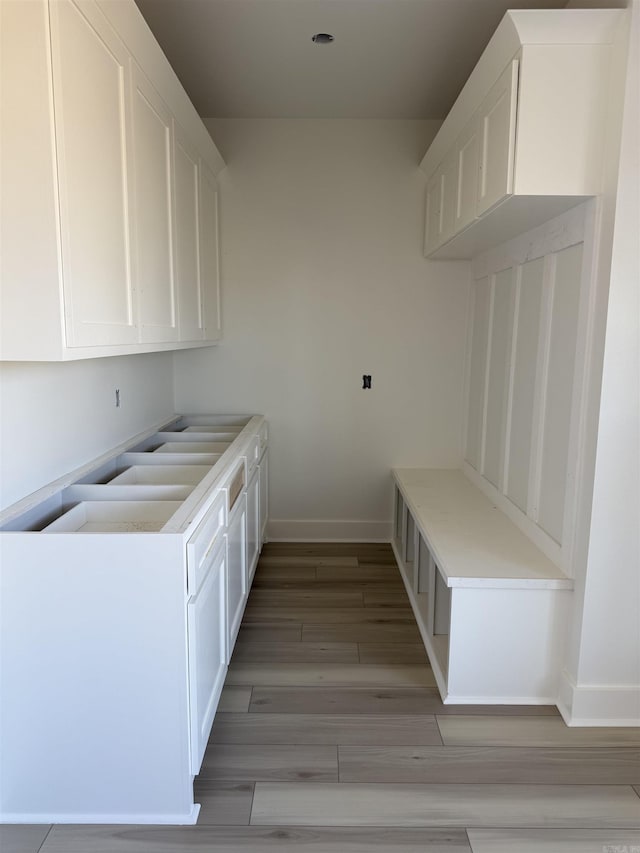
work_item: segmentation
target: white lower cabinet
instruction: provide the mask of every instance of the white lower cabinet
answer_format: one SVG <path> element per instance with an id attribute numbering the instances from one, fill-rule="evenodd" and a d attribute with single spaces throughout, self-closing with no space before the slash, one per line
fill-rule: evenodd
<path id="1" fill-rule="evenodd" d="M 248 593 L 247 560 L 247 503 L 246 494 L 242 493 L 237 499 L 235 504 L 230 512 L 226 536 L 227 540 L 228 570 L 228 591 L 227 604 L 229 641 L 228 645 L 229 657 L 231 656 L 240 626 Z"/>
<path id="2" fill-rule="evenodd" d="M 200 769 L 249 591 L 248 560 L 254 561 L 261 542 L 256 542 L 257 464 L 247 479 L 247 462 L 266 433 L 262 416 L 186 415 L 158 425 L 0 513 L 0 823 L 62 823 L 195 824 L 200 806 L 194 802 L 193 781 Z M 199 440 L 216 445 L 221 453 L 190 452 Z M 247 481 L 253 520 L 249 554 Z M 169 443 L 171 453 L 156 452 Z"/>
<path id="3" fill-rule="evenodd" d="M 226 548 L 223 537 L 208 561 L 201 587 L 187 605 L 188 617 L 187 621 L 189 654 L 189 686 L 191 729 L 191 769 L 194 774 L 199 773 L 227 670 L 226 577 Z"/>
<path id="4" fill-rule="evenodd" d="M 259 476 L 260 484 L 259 488 L 260 520 L 260 542 L 266 541 L 266 532 L 268 517 L 268 454 L 265 448 L 259 463 Z"/>

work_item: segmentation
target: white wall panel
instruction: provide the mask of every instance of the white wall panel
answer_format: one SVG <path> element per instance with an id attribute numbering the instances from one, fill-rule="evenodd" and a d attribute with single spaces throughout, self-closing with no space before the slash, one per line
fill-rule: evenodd
<path id="1" fill-rule="evenodd" d="M 561 544 L 566 490 L 567 464 L 578 324 L 582 262 L 582 243 L 558 253 L 555 257 L 555 272 L 553 286 L 552 312 L 544 412 L 540 485 L 538 504 L 538 520 L 541 527 L 556 541 Z"/>
<path id="2" fill-rule="evenodd" d="M 461 462 L 464 359 L 470 276 L 469 263 L 431 263 L 422 257 L 425 181 L 416 165 L 438 126 L 435 121 L 281 120 L 206 120 L 229 165 L 219 177 L 222 280 L 225 336 L 221 347 L 176 356 L 176 410 L 264 412 L 270 420 L 270 519 L 272 533 L 281 536 L 390 537 L 391 466 L 457 467 Z M 372 390 L 362 390 L 362 374 L 372 374 Z"/>
<path id="3" fill-rule="evenodd" d="M 544 270 L 544 258 L 540 258 L 521 265 L 518 287 L 518 306 L 514 322 L 514 356 L 508 462 L 508 473 L 506 485 L 506 494 L 523 512 L 527 512 L 535 386 Z"/>
<path id="4" fill-rule="evenodd" d="M 583 243 L 595 216 L 593 205 L 585 204 L 473 259 L 474 299 L 468 352 L 466 400 L 467 426 L 465 472 L 561 569 L 572 575 L 572 546 L 566 534 L 575 508 L 576 485 L 572 477 L 576 463 L 578 424 L 582 404 L 580 378 L 575 376 L 576 352 L 584 352 L 587 329 L 586 313 L 589 302 L 590 272 L 583 264 Z M 481 452 L 477 450 L 476 435 L 482 434 Z"/>
<path id="5" fill-rule="evenodd" d="M 480 470 L 484 416 L 485 386 L 490 298 L 490 285 L 488 276 L 473 283 L 474 293 L 473 324 L 469 388 L 465 458 L 475 469 Z"/>
<path id="6" fill-rule="evenodd" d="M 489 349 L 485 435 L 484 439 L 483 474 L 496 487 L 501 488 L 503 468 L 508 380 L 510 360 L 514 270 L 506 269 L 495 275 L 493 282 L 491 337 Z"/>

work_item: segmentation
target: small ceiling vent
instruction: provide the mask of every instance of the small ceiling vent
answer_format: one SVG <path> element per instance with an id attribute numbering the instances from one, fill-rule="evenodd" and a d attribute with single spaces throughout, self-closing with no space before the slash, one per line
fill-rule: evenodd
<path id="1" fill-rule="evenodd" d="M 333 35 L 326 33 L 317 33 L 312 36 L 312 41 L 317 44 L 329 44 L 334 42 L 335 38 Z"/>

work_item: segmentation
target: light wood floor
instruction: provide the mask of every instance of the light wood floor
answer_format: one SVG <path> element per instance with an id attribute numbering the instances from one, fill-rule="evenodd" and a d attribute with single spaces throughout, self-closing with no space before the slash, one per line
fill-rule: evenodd
<path id="1" fill-rule="evenodd" d="M 0 827 L 0 852 L 11 853 L 174 853 L 193 851 L 236 853 L 482 853 L 640 853 L 640 729 L 568 729 L 553 707 L 443 706 L 389 546 L 372 545 L 265 545 L 228 675 L 223 698 L 196 788 L 201 814 L 197 827 Z"/>

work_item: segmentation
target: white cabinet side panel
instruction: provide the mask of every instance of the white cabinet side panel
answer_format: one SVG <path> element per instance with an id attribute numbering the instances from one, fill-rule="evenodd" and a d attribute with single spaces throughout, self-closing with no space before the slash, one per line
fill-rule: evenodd
<path id="1" fill-rule="evenodd" d="M 556 254 L 555 272 L 544 422 L 543 426 L 542 449 L 538 520 L 540 525 L 553 539 L 561 544 L 566 487 L 567 461 L 577 339 L 583 245 L 579 244 Z"/>
<path id="2" fill-rule="evenodd" d="M 508 472 L 505 494 L 526 514 L 529 480 L 536 371 L 544 266 L 543 257 L 521 265 L 520 274 L 518 311 L 513 329 L 516 336 L 514 351 L 515 355 L 509 441 Z"/>
<path id="3" fill-rule="evenodd" d="M 497 487 L 501 487 L 503 464 L 506 418 L 506 411 L 510 350 L 514 278 L 513 269 L 506 269 L 497 274 L 494 279 L 493 313 L 491 327 L 490 356 L 488 366 L 486 421 L 483 474 Z"/>
<path id="4" fill-rule="evenodd" d="M 490 289 L 488 276 L 476 282 L 474 286 L 474 302 L 469 391 L 466 445 L 465 458 L 475 469 L 480 470 L 480 459 L 483 424 L 484 398 L 487 345 L 489 301 Z"/>
<path id="5" fill-rule="evenodd" d="M 611 48 L 609 44 L 540 45 L 532 44 L 523 46 L 520 76 L 517 139 L 517 167 L 513 192 L 524 195 L 594 195 L 601 192 L 602 159 L 604 135 L 601 131 L 606 113 L 606 102 L 609 85 L 609 59 Z"/>
<path id="6" fill-rule="evenodd" d="M 32 815 L 109 815 L 182 814 L 186 819 L 193 808 L 189 768 L 188 707 L 186 689 L 175 689 L 187 681 L 187 663 L 184 588 L 183 546 L 180 537 L 140 534 L 48 534 L 15 533 L 2 535 L 3 570 L 0 574 L 0 669 L 2 676 L 0 727 L 0 812 L 28 817 Z"/>

